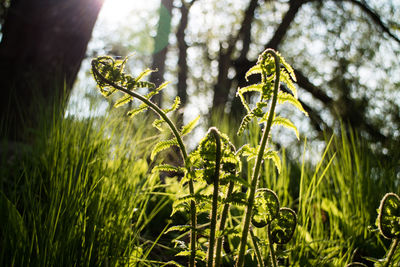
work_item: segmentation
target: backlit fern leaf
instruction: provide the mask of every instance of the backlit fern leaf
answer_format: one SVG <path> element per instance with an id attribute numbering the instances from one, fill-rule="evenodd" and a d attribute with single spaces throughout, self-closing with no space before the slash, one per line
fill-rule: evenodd
<path id="1" fill-rule="evenodd" d="M 175 138 L 168 140 L 164 140 L 157 143 L 153 149 L 150 156 L 151 160 L 154 160 L 155 156 L 162 151 L 167 149 L 175 145 L 178 145 L 178 143 L 176 139 Z"/>
<path id="2" fill-rule="evenodd" d="M 141 72 L 135 80 L 137 82 L 138 82 L 143 78 L 151 73 L 156 71 L 157 70 L 146 69 L 145 70 Z"/>
<path id="3" fill-rule="evenodd" d="M 262 84 L 254 84 L 252 85 L 240 88 L 239 89 L 239 94 L 243 94 L 247 92 L 257 92 L 262 93 L 262 90 L 264 85 Z"/>
<path id="4" fill-rule="evenodd" d="M 297 98 L 297 90 L 287 71 L 281 69 L 281 81 L 286 84 L 288 88 L 292 91 L 293 95 Z"/>
<path id="5" fill-rule="evenodd" d="M 148 99 L 149 99 L 155 95 L 159 93 L 160 93 L 160 91 L 166 87 L 169 83 L 170 82 L 164 82 L 164 83 L 159 86 L 159 87 L 154 90 L 150 92 L 146 95 L 144 96 Z M 155 88 L 155 85 L 154 86 Z"/>
<path id="6" fill-rule="evenodd" d="M 297 81 L 296 78 L 293 68 L 286 62 L 283 56 L 278 52 L 277 53 L 280 59 L 280 62 L 282 65 L 286 70 L 290 76 L 291 79 L 295 82 Z"/>
<path id="7" fill-rule="evenodd" d="M 238 130 L 237 134 L 240 135 L 243 133 L 247 126 L 251 121 L 254 117 L 254 114 L 250 113 L 249 113 L 245 116 L 244 116 Z"/>
<path id="8" fill-rule="evenodd" d="M 164 112 L 167 113 L 171 112 L 175 110 L 179 107 L 181 102 L 179 97 L 177 95 L 174 100 L 174 102 L 172 106 L 171 107 L 167 109 L 163 109 Z"/>
<path id="9" fill-rule="evenodd" d="M 190 230 L 191 226 L 192 225 L 177 225 L 173 226 L 169 228 L 164 232 L 166 233 L 174 231 L 184 232 Z"/>
<path id="10" fill-rule="evenodd" d="M 292 95 L 291 94 L 280 91 L 278 94 L 278 103 L 282 104 L 283 103 L 287 102 L 293 105 L 294 106 L 306 115 L 308 115 L 308 114 L 304 109 L 299 100 Z"/>
<path id="11" fill-rule="evenodd" d="M 268 151 L 264 153 L 264 160 L 267 159 L 272 159 L 272 160 L 277 168 L 279 173 L 280 173 L 281 169 L 281 161 L 279 156 L 277 152 L 277 151 L 268 150 Z"/>
<path id="12" fill-rule="evenodd" d="M 297 139 L 299 139 L 299 133 L 297 128 L 289 119 L 281 117 L 275 117 L 273 121 L 273 125 L 281 125 L 287 128 L 294 130 L 294 131 L 296 135 Z"/>
<path id="13" fill-rule="evenodd" d="M 127 115 L 132 118 L 142 112 L 146 111 L 148 108 L 149 107 L 143 104 L 141 104 L 138 108 L 131 110 L 127 112 Z"/>
<path id="14" fill-rule="evenodd" d="M 258 64 L 254 66 L 249 69 L 246 73 L 245 77 L 246 81 L 248 81 L 248 77 L 255 74 L 260 74 L 262 73 L 262 69 L 260 65 L 259 66 Z"/>
<path id="15" fill-rule="evenodd" d="M 155 119 L 152 124 L 153 127 L 157 129 L 161 132 L 165 131 L 164 130 L 162 127 L 162 125 L 166 122 L 162 119 Z"/>
<path id="16" fill-rule="evenodd" d="M 124 95 L 124 96 L 119 99 L 118 99 L 114 105 L 114 107 L 119 107 L 124 105 L 128 103 L 133 100 L 133 97 L 127 94 Z"/>
<path id="17" fill-rule="evenodd" d="M 197 116 L 196 118 L 191 121 L 186 125 L 182 127 L 181 131 L 181 135 L 184 136 L 188 134 L 196 127 L 197 123 L 200 118 L 200 116 Z"/>
<path id="18" fill-rule="evenodd" d="M 185 172 L 184 168 L 175 166 L 168 164 L 162 164 L 154 167 L 152 171 L 154 172 L 157 171 L 172 172 L 180 174 L 183 174 Z"/>

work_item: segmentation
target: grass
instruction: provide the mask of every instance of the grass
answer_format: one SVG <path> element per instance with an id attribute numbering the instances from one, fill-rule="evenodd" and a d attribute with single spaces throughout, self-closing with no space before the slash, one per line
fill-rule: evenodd
<path id="1" fill-rule="evenodd" d="M 120 121 L 91 119 L 79 120 L 67 118 L 54 122 L 52 129 L 43 129 L 37 133 L 35 142 L 15 159 L 4 154 L 2 158 L 0 204 L 2 223 L 0 234 L 0 266 L 112 266 L 134 264 L 139 260 L 146 260 L 144 256 L 150 252 L 151 244 L 142 246 L 146 239 L 146 227 L 168 203 L 167 197 L 157 193 L 162 187 L 157 176 L 148 173 L 149 166 L 146 161 L 147 152 L 146 148 L 153 139 L 143 140 L 142 129 L 146 128 L 144 124 L 134 125 Z M 9 148 L 14 144 L 3 144 Z"/>
<path id="2" fill-rule="evenodd" d="M 13 151 L 1 154 L 0 215 L 2 222 L 0 229 L 0 266 L 162 266 L 162 262 L 186 262 L 184 258 L 173 256 L 178 252 L 172 241 L 178 236 L 172 233 L 164 234 L 168 226 L 183 224 L 188 220 L 180 214 L 169 218 L 173 201 L 181 188 L 175 178 L 166 179 L 165 184 L 160 182 L 159 177 L 151 173 L 153 162 L 148 160 L 151 148 L 158 140 L 158 136 L 148 138 L 150 129 L 146 124 L 146 118 L 142 117 L 132 122 L 107 118 L 93 118 L 77 120 L 73 118 L 55 119 L 29 135 L 34 137 L 31 145 L 8 143 L 2 145 L 3 151 Z M 344 266 L 354 261 L 363 262 L 370 266 L 386 255 L 391 242 L 383 238 L 376 229 L 375 222 L 380 201 L 387 192 L 399 193 L 399 156 L 393 150 L 390 158 L 379 151 L 375 151 L 357 134 L 343 131 L 341 137 L 327 138 L 326 149 L 316 166 L 304 160 L 290 159 L 290 153 L 282 152 L 282 171 L 278 174 L 272 162 L 264 164 L 259 186 L 273 189 L 277 194 L 282 205 L 294 209 L 298 215 L 298 225 L 293 239 L 287 246 L 275 246 L 279 265 L 288 266 Z M 240 240 L 235 236 L 225 239 L 223 265 L 232 266 Z M 260 253 L 266 266 L 269 262 L 265 230 L 252 228 L 260 243 Z M 233 207 L 226 222 L 231 228 L 240 225 L 243 208 Z M 245 142 L 256 144 L 257 140 L 248 140 L 249 136 L 258 136 L 259 127 L 255 125 L 251 129 L 252 135 L 232 139 L 238 147 Z M 246 264 L 257 264 L 255 247 L 250 244 L 249 252 L 246 256 Z M 225 132 L 233 133 L 228 120 L 221 119 L 218 126 Z M 394 254 L 394 267 L 400 263 L 400 251 Z M 244 163 L 243 168 L 251 171 L 251 163 Z M 310 148 L 305 143 L 303 157 Z"/>
<path id="3" fill-rule="evenodd" d="M 145 266 L 159 266 L 161 261 L 180 260 L 173 257 L 172 236 L 161 234 L 167 224 L 173 196 L 179 188 L 172 178 L 167 180 L 174 184 L 165 191 L 158 178 L 150 173 L 147 161 L 149 143 L 155 143 L 155 139 L 144 139 L 142 132 L 145 127 L 118 121 L 90 119 L 80 121 L 69 118 L 56 122 L 50 131 L 42 131 L 32 148 L 25 147 L 17 162 L 2 155 L 1 203 L 0 208 L 2 218 L 0 260 L 1 266 L 124 266 L 141 264 Z M 261 184 L 276 191 L 282 205 L 293 208 L 298 213 L 299 223 L 293 240 L 285 247 L 278 247 L 277 252 L 280 265 L 301 266 L 343 266 L 353 261 L 359 261 L 371 264 L 371 259 L 383 258 L 390 244 L 375 231 L 376 210 L 383 195 L 388 192 L 399 193 L 397 173 L 398 169 L 397 158 L 384 158 L 373 152 L 363 140 L 353 134 L 332 138 L 320 162 L 315 166 L 305 162 L 296 163 L 283 153 L 281 174 L 277 173 L 272 163 L 265 164 Z M 234 262 L 228 251 L 237 248 L 238 239 L 226 239 L 224 265 L 231 266 Z M 238 211 L 233 208 L 228 222 L 234 226 Z M 268 255 L 268 247 L 265 243 L 260 248 L 263 255 Z M 263 231 L 255 229 L 256 235 L 261 239 L 265 238 Z M 396 253 L 394 262 L 399 262 L 400 254 Z M 248 258 L 246 262 L 255 264 L 255 260 Z M 179 223 L 179 219 L 172 218 L 172 223 Z"/>

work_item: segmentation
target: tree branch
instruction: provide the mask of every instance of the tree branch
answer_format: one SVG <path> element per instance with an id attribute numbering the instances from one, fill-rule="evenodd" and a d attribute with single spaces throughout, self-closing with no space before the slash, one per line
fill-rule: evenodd
<path id="1" fill-rule="evenodd" d="M 398 43 L 400 44 L 400 38 L 394 35 L 390 30 L 383 22 L 381 19 L 381 16 L 379 15 L 371 8 L 365 3 L 357 0 L 333 0 L 336 1 L 347 1 L 357 6 L 370 17 L 377 26 L 378 26 L 386 33 Z"/>

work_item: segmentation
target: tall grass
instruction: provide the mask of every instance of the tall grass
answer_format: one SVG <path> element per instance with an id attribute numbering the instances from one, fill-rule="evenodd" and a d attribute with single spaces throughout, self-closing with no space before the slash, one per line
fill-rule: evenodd
<path id="1" fill-rule="evenodd" d="M 295 237 L 290 248 L 285 248 L 290 252 L 288 257 L 281 259 L 283 263 L 290 264 L 290 266 L 344 266 L 349 263 L 355 261 L 371 264 L 373 260 L 383 258 L 390 244 L 388 240 L 384 240 L 376 230 L 375 222 L 381 198 L 388 192 L 399 192 L 397 173 L 398 169 L 398 158 L 387 159 L 382 157 L 382 154 L 374 152 L 365 141 L 352 132 L 348 134 L 343 129 L 341 137 L 334 137 L 326 141 L 327 146 L 318 164 L 314 166 L 304 161 L 298 164 L 285 160 L 285 167 L 279 175 L 273 171 L 273 166 L 266 165 L 264 178 L 265 186 L 275 190 L 283 203 L 293 208 L 297 211 L 299 223 Z"/>
<path id="2" fill-rule="evenodd" d="M 77 120 L 68 118 L 60 120 L 55 120 L 50 128 L 42 129 L 36 133 L 36 140 L 23 153 L 2 154 L 0 205 L 1 218 L 0 239 L 0 266 L 111 266 L 135 264 L 140 260 L 144 261 L 152 246 L 142 244 L 147 240 L 145 229 L 148 224 L 170 201 L 165 197 L 156 193 L 161 186 L 158 177 L 148 173 L 149 166 L 146 161 L 147 148 L 152 139 L 143 140 L 142 130 L 146 128 L 145 124 L 134 125 L 102 118 L 101 120 L 91 119 Z M 13 144 L 6 144 L 3 146 L 15 149 Z M 18 154 L 18 159 L 13 159 Z"/>

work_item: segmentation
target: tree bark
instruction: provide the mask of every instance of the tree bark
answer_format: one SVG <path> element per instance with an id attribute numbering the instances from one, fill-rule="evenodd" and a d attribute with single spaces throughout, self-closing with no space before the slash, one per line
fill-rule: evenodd
<path id="1" fill-rule="evenodd" d="M 149 81 L 154 83 L 158 86 L 163 83 L 164 79 L 166 57 L 169 43 L 169 35 L 171 31 L 171 15 L 173 3 L 173 0 L 161 0 L 160 8 L 159 13 L 159 19 L 157 31 L 156 36 L 154 40 L 154 51 L 152 65 L 153 70 L 157 69 L 157 72 L 151 73 Z M 152 98 L 152 101 L 161 107 L 162 101 L 162 94 L 161 92 Z"/>
<path id="2" fill-rule="evenodd" d="M 71 89 L 78 72 L 88 44 L 94 25 L 104 0 L 71 0 L 67 1 L 57 0 L 12 0 L 3 28 L 3 35 L 0 45 L 0 89 L 2 94 L 0 106 L 2 129 L 2 137 L 11 140 L 20 140 L 24 135 L 23 130 L 24 126 L 33 127 L 38 123 L 38 117 L 36 113 L 39 106 L 52 108 L 58 105 L 55 101 L 67 96 Z"/>

